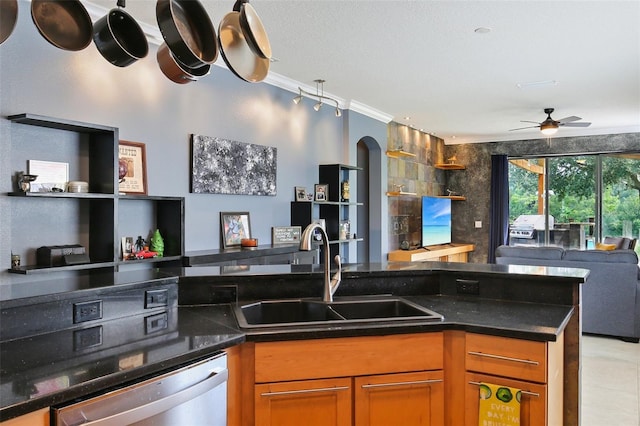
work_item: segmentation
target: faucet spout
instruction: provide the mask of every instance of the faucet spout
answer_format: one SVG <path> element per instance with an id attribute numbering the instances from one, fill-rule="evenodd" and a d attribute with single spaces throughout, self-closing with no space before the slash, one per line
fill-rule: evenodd
<path id="1" fill-rule="evenodd" d="M 335 261 L 338 267 L 338 270 L 330 280 L 330 252 L 328 236 L 323 228 L 318 223 L 312 223 L 306 227 L 301 236 L 300 250 L 309 251 L 312 249 L 312 237 L 315 230 L 319 231 L 323 245 L 324 286 L 323 297 L 323 302 L 333 302 L 333 295 L 338 288 L 341 282 L 341 266 L 339 254 L 335 256 Z"/>

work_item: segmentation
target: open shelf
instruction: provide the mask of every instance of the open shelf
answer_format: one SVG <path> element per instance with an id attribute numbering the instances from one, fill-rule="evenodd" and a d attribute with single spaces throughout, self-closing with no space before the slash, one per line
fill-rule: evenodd
<path id="1" fill-rule="evenodd" d="M 393 150 L 387 150 L 385 154 L 389 157 L 396 158 L 413 158 L 417 157 L 417 155 L 413 153 L 401 150 L 402 149 L 397 149 Z"/>
<path id="2" fill-rule="evenodd" d="M 465 201 L 466 199 L 466 197 L 462 196 L 436 196 L 439 198 L 448 198 L 455 201 Z"/>
<path id="3" fill-rule="evenodd" d="M 460 164 L 442 163 L 438 163 L 434 165 L 436 168 L 444 170 L 463 170 L 467 168 L 464 165 Z"/>
<path id="4" fill-rule="evenodd" d="M 409 196 L 416 197 L 418 196 L 417 193 L 412 192 L 398 191 L 389 191 L 385 193 L 387 196 L 392 197 Z"/>
<path id="5" fill-rule="evenodd" d="M 75 265 L 53 266 L 26 265 L 18 268 L 13 268 L 7 269 L 10 273 L 26 275 L 39 274 L 63 271 L 72 271 L 92 269 L 103 268 L 112 268 L 116 263 L 109 261 L 107 262 L 93 262 Z"/>

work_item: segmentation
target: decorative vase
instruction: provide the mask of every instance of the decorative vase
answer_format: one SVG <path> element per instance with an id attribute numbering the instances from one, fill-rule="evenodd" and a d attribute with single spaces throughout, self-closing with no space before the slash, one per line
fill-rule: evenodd
<path id="1" fill-rule="evenodd" d="M 162 237 L 159 231 L 159 229 L 156 229 L 152 237 L 151 238 L 151 245 L 150 247 L 151 251 L 157 252 L 158 257 L 162 257 L 163 256 L 164 248 L 164 242 Z"/>

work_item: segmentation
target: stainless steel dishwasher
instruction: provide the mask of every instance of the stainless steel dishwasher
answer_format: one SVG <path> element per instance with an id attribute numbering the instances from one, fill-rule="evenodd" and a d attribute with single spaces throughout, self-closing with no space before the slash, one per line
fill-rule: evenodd
<path id="1" fill-rule="evenodd" d="M 134 425 L 145 426 L 206 425 L 221 426 L 226 425 L 226 392 L 228 375 L 226 355 L 223 353 L 146 380 L 86 400 L 62 407 L 53 408 L 56 426 L 72 426 L 79 425 L 112 426 Z"/>

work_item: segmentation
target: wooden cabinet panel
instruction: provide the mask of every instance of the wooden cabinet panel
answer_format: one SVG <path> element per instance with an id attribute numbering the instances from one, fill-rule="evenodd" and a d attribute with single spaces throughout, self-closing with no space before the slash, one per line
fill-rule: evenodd
<path id="1" fill-rule="evenodd" d="M 303 424 L 307 426 L 351 426 L 352 412 L 352 378 L 312 380 L 255 385 L 255 426 L 298 426 Z"/>
<path id="2" fill-rule="evenodd" d="M 509 338 L 468 333 L 466 337 L 465 358 L 466 370 L 487 373 L 541 383 L 545 383 L 547 376 L 547 344 L 543 342 L 538 342 Z"/>
<path id="3" fill-rule="evenodd" d="M 521 426 L 531 426 L 562 425 L 562 417 L 555 420 L 551 419 L 547 420 L 546 400 L 547 396 L 547 386 L 493 376 L 473 373 L 467 373 L 465 376 L 466 381 L 465 388 L 465 426 L 477 426 L 479 418 L 478 410 L 479 408 L 479 388 L 477 383 L 485 382 L 500 385 L 508 386 L 522 390 L 520 421 Z"/>
<path id="4" fill-rule="evenodd" d="M 442 425 L 444 421 L 444 388 L 442 371 L 434 371 L 430 372 L 418 372 L 359 377 L 355 378 L 354 388 L 355 402 L 355 426 L 374 426 L 407 425 L 417 426 L 430 425 Z"/>
<path id="5" fill-rule="evenodd" d="M 3 426 L 50 426 L 50 408 L 45 408 L 40 410 L 32 412 L 28 414 L 5 421 L 0 424 Z"/>
<path id="6" fill-rule="evenodd" d="M 333 377 L 341 377 L 380 374 L 408 371 L 439 370 L 443 368 L 443 333 L 438 332 L 423 334 L 413 334 L 367 337 L 339 338 L 313 340 L 257 343 L 255 347 L 255 379 L 257 383 Z"/>

